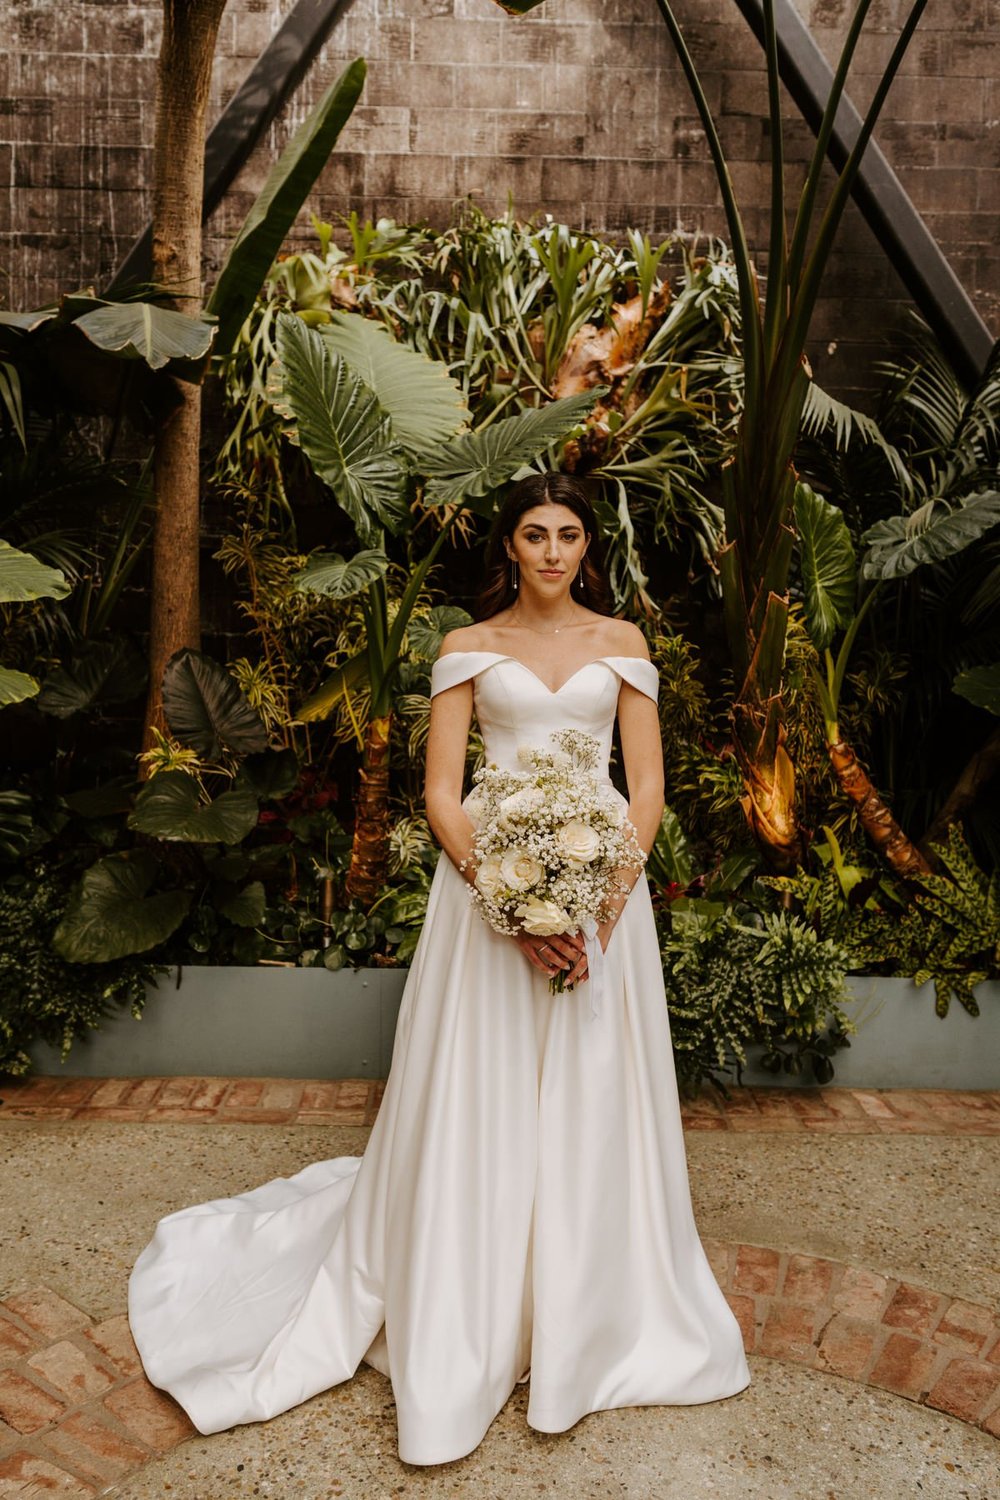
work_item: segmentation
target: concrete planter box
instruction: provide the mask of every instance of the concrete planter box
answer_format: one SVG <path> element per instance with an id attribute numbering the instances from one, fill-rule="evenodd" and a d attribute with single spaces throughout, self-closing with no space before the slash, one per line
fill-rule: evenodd
<path id="1" fill-rule="evenodd" d="M 941 1018 L 935 1013 L 933 987 L 930 983 L 918 988 L 908 979 L 850 975 L 847 984 L 857 1003 L 845 1008 L 858 1027 L 849 1047 L 835 1054 L 833 1086 L 877 1088 L 1000 1089 L 1000 982 L 985 982 L 975 990 L 981 1014 L 974 1018 L 953 998 L 947 1017 Z M 754 1086 L 776 1085 L 793 1086 L 809 1084 L 809 1078 L 767 1073 L 756 1064 L 764 1048 L 747 1048 L 749 1066 L 743 1069 L 742 1082 Z"/>
<path id="2" fill-rule="evenodd" d="M 409 969 L 344 969 L 333 974 L 321 969 L 204 966 L 183 968 L 178 986 L 176 968 L 152 987 L 141 1022 L 122 1012 L 75 1046 L 63 1066 L 55 1049 L 36 1043 L 31 1054 L 38 1072 L 71 1076 L 253 1076 L 300 1078 L 385 1077 L 389 1070 L 395 1026 Z M 909 980 L 861 977 L 849 981 L 857 1002 L 850 1012 L 860 1027 L 850 1046 L 835 1057 L 834 1085 L 871 1088 L 1000 1088 L 1000 983 L 982 984 L 977 991 L 982 1014 L 974 1019 L 955 1001 L 944 1021 L 936 1017 L 930 985 L 918 990 Z M 742 1081 L 750 1085 L 809 1086 L 809 1078 L 768 1074 L 756 1065 L 762 1049 L 750 1049 Z"/>
<path id="3" fill-rule="evenodd" d="M 355 1077 L 384 1078 L 388 1074 L 397 1017 L 408 969 L 364 968 L 331 972 L 324 969 L 262 966 L 185 966 L 180 972 L 175 968 L 148 989 L 142 1020 L 136 1021 L 127 1009 L 105 1022 L 100 1030 L 75 1043 L 64 1066 L 56 1049 L 37 1042 L 30 1050 L 35 1067 L 39 1073 L 94 1077 L 182 1076 L 318 1078 Z"/>

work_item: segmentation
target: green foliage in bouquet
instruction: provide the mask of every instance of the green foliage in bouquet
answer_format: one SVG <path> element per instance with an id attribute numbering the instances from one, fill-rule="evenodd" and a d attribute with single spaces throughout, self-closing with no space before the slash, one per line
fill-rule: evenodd
<path id="1" fill-rule="evenodd" d="M 166 970 L 166 965 L 136 955 L 109 962 L 85 965 L 68 962 L 54 950 L 52 935 L 65 910 L 68 896 L 64 880 L 43 865 L 34 877 L 23 874 L 11 875 L 0 888 L 0 1074 L 26 1074 L 32 1065 L 27 1047 L 37 1038 L 60 1048 L 64 1059 L 74 1040 L 84 1036 L 117 1008 L 128 1006 L 135 1017 L 140 1017 L 147 983 Z"/>

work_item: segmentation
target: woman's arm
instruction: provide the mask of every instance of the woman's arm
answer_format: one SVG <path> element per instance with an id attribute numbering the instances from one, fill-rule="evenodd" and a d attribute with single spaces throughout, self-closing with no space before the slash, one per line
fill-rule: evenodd
<path id="1" fill-rule="evenodd" d="M 426 751 L 425 806 L 428 823 L 441 848 L 456 867 L 471 854 L 474 828 L 461 805 L 466 754 L 473 707 L 473 685 L 470 679 L 435 694 L 431 700 L 428 736 Z M 471 860 L 459 873 L 471 884 L 475 875 L 475 867 Z"/>
<path id="2" fill-rule="evenodd" d="M 637 841 L 646 854 L 650 852 L 659 830 L 664 806 L 664 770 L 659 718 L 653 699 L 623 681 L 618 702 L 618 718 L 624 767 L 630 800 L 625 814 L 635 830 Z M 628 893 L 641 873 L 642 866 L 623 866 L 616 874 L 627 890 L 616 893 L 610 903 L 615 909 L 607 929 L 609 933 L 625 905 Z"/>

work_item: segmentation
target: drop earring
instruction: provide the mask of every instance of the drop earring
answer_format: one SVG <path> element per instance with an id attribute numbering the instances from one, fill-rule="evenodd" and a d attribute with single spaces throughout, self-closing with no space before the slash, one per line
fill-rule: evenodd
<path id="1" fill-rule="evenodd" d="M 519 569 L 516 559 L 512 558 L 510 560 L 511 565 L 510 570 L 511 586 L 516 593 L 518 587 Z"/>

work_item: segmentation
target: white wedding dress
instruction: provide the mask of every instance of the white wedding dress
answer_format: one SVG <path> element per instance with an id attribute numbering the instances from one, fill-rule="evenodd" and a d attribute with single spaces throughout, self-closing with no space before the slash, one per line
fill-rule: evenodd
<path id="1" fill-rule="evenodd" d="M 397 1408 L 399 1456 L 411 1464 L 441 1464 L 474 1450 L 530 1365 L 527 1422 L 542 1432 L 562 1432 L 591 1411 L 635 1405 L 703 1403 L 734 1395 L 751 1381 L 739 1328 L 708 1264 L 693 1218 L 658 945 L 646 876 L 641 875 L 607 944 L 598 1008 L 590 1003 L 596 977 L 556 996 L 512 940 L 491 930 L 471 905 L 466 882 L 442 854 L 402 999 L 389 1080 L 365 1154 L 313 1163 L 292 1177 L 165 1216 L 134 1266 L 129 1285 L 129 1319 L 148 1378 L 175 1396 L 202 1434 L 269 1418 L 352 1376 L 363 1359 L 390 1378 Z M 657 670 L 643 658 L 608 656 L 589 662 L 553 693 L 525 664 L 498 652 L 454 652 L 437 659 L 431 694 L 470 678 L 488 760 L 514 768 L 520 743 L 550 747 L 550 730 L 573 726 L 598 736 L 607 762 L 621 679 L 656 700 Z"/>

